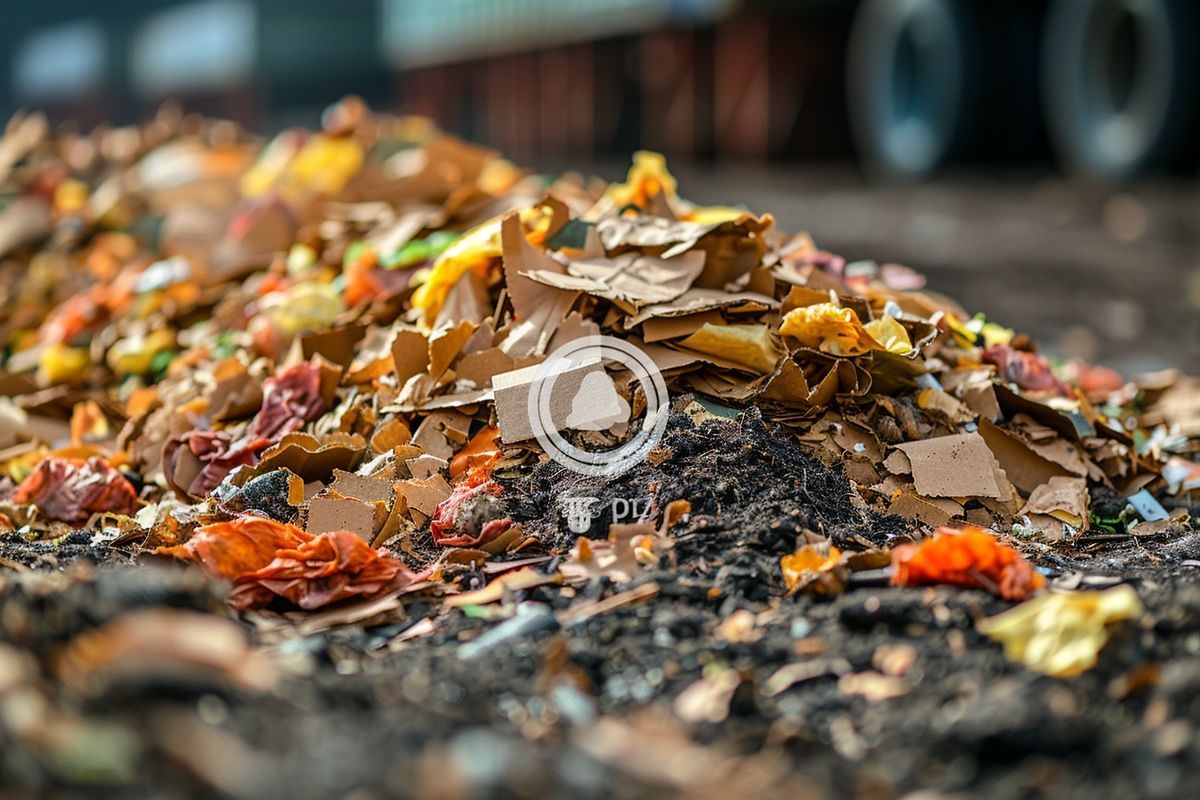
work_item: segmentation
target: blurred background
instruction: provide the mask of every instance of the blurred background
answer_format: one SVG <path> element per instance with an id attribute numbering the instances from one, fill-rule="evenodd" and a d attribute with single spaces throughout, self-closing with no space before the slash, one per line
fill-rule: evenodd
<path id="1" fill-rule="evenodd" d="M 1187 0 L 338 0 L 45 0 L 10 5 L 0 37 L 0 109 L 40 108 L 56 122 L 82 127 L 143 120 L 166 100 L 267 133 L 317 124 L 323 108 L 344 94 L 357 93 L 375 107 L 427 115 L 448 131 L 497 147 L 517 161 L 549 172 L 571 167 L 617 178 L 634 149 L 666 152 L 687 196 L 701 202 L 738 203 L 775 214 L 786 230 L 808 229 L 822 246 L 855 259 L 901 261 L 928 273 L 931 286 L 1039 338 L 1051 354 L 1102 361 L 1128 372 L 1176 364 L 1200 372 L 1200 129 L 1199 3 Z"/>

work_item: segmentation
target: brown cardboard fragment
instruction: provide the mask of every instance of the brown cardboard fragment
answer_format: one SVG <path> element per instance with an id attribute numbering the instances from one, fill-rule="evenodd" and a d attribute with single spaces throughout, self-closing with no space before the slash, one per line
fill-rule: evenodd
<path id="1" fill-rule="evenodd" d="M 534 271 L 553 274 L 565 274 L 566 266 L 527 241 L 518 215 L 514 213 L 505 217 L 501 225 L 501 239 L 503 251 L 503 265 L 508 295 L 518 320 L 530 324 L 537 332 L 536 343 L 530 352 L 537 353 L 542 352 L 554 332 L 570 310 L 579 295 L 578 291 L 555 288 L 530 279 L 526 274 Z"/>
<path id="2" fill-rule="evenodd" d="M 883 461 L 883 465 L 892 475 L 912 475 L 912 465 L 907 455 L 902 450 L 896 449 Z"/>
<path id="3" fill-rule="evenodd" d="M 534 437 L 535 433 L 528 409 L 529 396 L 536 373 L 540 365 L 533 365 L 493 376 L 493 382 L 497 418 L 501 433 L 501 441 L 508 443 L 523 441 Z M 572 405 L 586 376 L 592 373 L 603 372 L 603 365 L 597 360 L 577 365 L 557 375 L 551 388 L 547 378 L 547 385 L 549 389 L 550 419 L 542 420 L 542 424 L 553 424 L 559 431 L 566 428 L 566 421 L 572 410 Z"/>
<path id="4" fill-rule="evenodd" d="M 647 319 L 674 317 L 733 307 L 743 307 L 766 310 L 776 308 L 780 305 L 771 297 L 753 292 L 728 292 L 712 289 L 691 288 L 670 302 L 649 305 L 643 308 L 627 322 L 628 328 L 644 323 Z"/>
<path id="5" fill-rule="evenodd" d="M 977 415 L 982 418 L 992 422 L 998 421 L 1002 415 L 993 385 L 990 380 L 985 383 L 970 385 L 963 389 L 961 395 L 963 403 Z"/>
<path id="6" fill-rule="evenodd" d="M 329 485 L 330 490 L 344 496 L 367 502 L 390 502 L 394 494 L 394 482 L 381 478 L 360 475 L 335 468 L 333 472 L 333 482 Z"/>
<path id="7" fill-rule="evenodd" d="M 963 507 L 952 499 L 943 498 L 924 497 L 912 491 L 903 491 L 891 501 L 888 512 L 912 520 L 919 520 L 933 526 L 942 526 L 963 515 Z"/>
<path id="8" fill-rule="evenodd" d="M 319 355 L 344 370 L 349 368 L 354 358 L 357 346 L 366 333 L 366 326 L 359 324 L 304 334 L 300 337 L 301 349 L 304 361 L 310 360 L 315 355 Z"/>
<path id="9" fill-rule="evenodd" d="M 413 329 L 397 329 L 391 348 L 395 372 L 400 386 L 404 386 L 410 378 L 426 371 L 429 363 L 428 344 L 426 337 L 420 331 Z"/>
<path id="10" fill-rule="evenodd" d="M 449 327 L 436 331 L 430 336 L 428 344 L 429 352 L 428 369 L 431 376 L 435 381 L 439 381 L 450 365 L 459 354 L 463 346 L 473 333 L 476 327 L 476 322 L 465 320 L 452 327 Z"/>
<path id="11" fill-rule="evenodd" d="M 376 452 L 383 453 L 409 443 L 412 438 L 411 428 L 402 420 L 397 418 L 377 426 L 370 442 L 371 448 Z"/>
<path id="12" fill-rule="evenodd" d="M 979 433 L 985 441 L 1006 474 L 1019 491 L 1027 495 L 1055 476 L 1070 476 L 1068 472 L 1060 466 L 1043 458 L 1031 450 L 1021 441 L 985 418 L 980 418 Z"/>
<path id="13" fill-rule="evenodd" d="M 276 445 L 264 452 L 253 474 L 260 475 L 275 469 L 286 468 L 308 482 L 329 480 L 335 469 L 350 470 L 363 458 L 367 447 L 366 439 L 354 434 L 335 433 L 321 441 L 306 433 L 294 433 L 286 436 Z"/>
<path id="14" fill-rule="evenodd" d="M 308 502 L 305 531 L 314 535 L 332 531 L 349 530 L 367 542 L 373 541 L 376 532 L 382 525 L 387 515 L 387 505 L 382 502 L 368 502 L 352 497 L 345 496 L 327 489 Z"/>
<path id="15" fill-rule="evenodd" d="M 1050 428 L 1069 441 L 1078 441 L 1079 437 L 1074 425 L 1067 416 L 1043 404 L 1019 395 L 1002 384 L 996 383 L 993 388 L 1000 406 L 1006 418 L 1013 419 L 1019 414 L 1025 414 L 1040 424 Z"/>
<path id="16" fill-rule="evenodd" d="M 434 323 L 435 329 L 467 322 L 476 325 L 483 321 L 490 312 L 487 291 L 482 278 L 473 272 L 468 270 L 450 288 Z"/>
<path id="17" fill-rule="evenodd" d="M 393 330 L 380 326 L 371 326 L 357 347 L 355 355 L 348 368 L 346 379 L 351 384 L 367 383 L 394 370 L 394 362 L 392 354 Z"/>
<path id="18" fill-rule="evenodd" d="M 1032 492 L 1028 501 L 1018 513 L 1022 515 L 1047 515 L 1079 531 L 1087 530 L 1089 521 L 1089 497 L 1086 479 L 1082 478 L 1055 476 Z"/>
<path id="19" fill-rule="evenodd" d="M 395 486 L 397 497 L 402 498 L 416 525 L 421 526 L 433 516 L 437 506 L 451 494 L 452 488 L 440 474 L 435 474 L 425 478 L 398 481 Z"/>
<path id="20" fill-rule="evenodd" d="M 487 349 L 465 355 L 459 360 L 455 370 L 458 378 L 468 380 L 481 388 L 490 386 L 493 378 L 496 374 L 509 371 L 516 368 L 517 360 L 512 358 L 497 347 Z M 552 342 L 551 349 L 558 346 Z"/>
<path id="21" fill-rule="evenodd" d="M 261 408 L 263 395 L 260 382 L 249 374 L 243 364 L 236 358 L 231 357 L 220 362 L 213 368 L 213 376 L 217 383 L 209 397 L 210 418 L 214 421 L 223 421 L 248 416 Z"/>
<path id="22" fill-rule="evenodd" d="M 936 388 L 925 388 L 917 393 L 917 404 L 921 409 L 939 414 L 952 426 L 957 426 L 974 421 L 976 414 L 961 401 L 946 392 Z"/>
<path id="23" fill-rule="evenodd" d="M 449 460 L 466 441 L 470 426 L 471 418 L 467 415 L 452 409 L 433 411 L 421 422 L 413 436 L 412 443 L 439 458 Z"/>
<path id="24" fill-rule="evenodd" d="M 571 341 L 591 336 L 599 336 L 601 327 L 594 321 L 590 319 L 586 319 L 576 311 L 571 311 L 554 332 L 546 348 L 546 352 L 551 352 Z"/>
<path id="25" fill-rule="evenodd" d="M 707 323 L 718 325 L 724 321 L 719 311 L 713 310 L 708 310 L 696 313 L 674 316 L 651 317 L 642 322 L 642 330 L 644 341 L 653 343 L 666 340 L 683 338 L 695 332 Z"/>
<path id="26" fill-rule="evenodd" d="M 446 469 L 450 463 L 446 460 L 425 452 L 415 458 L 405 459 L 404 463 L 407 467 L 412 478 L 417 479 L 423 479 L 428 478 Z"/>
<path id="27" fill-rule="evenodd" d="M 629 253 L 613 258 L 601 258 L 571 261 L 567 267 L 567 275 L 537 271 L 524 273 L 533 280 L 563 289 L 576 290 L 615 301 L 624 301 L 636 307 L 650 304 L 671 302 L 687 291 L 704 268 L 705 258 L 703 252 L 691 251 L 670 259 L 665 259 Z M 572 279 L 584 279 L 585 283 Z"/>
<path id="28" fill-rule="evenodd" d="M 983 438 L 977 433 L 967 433 L 896 445 L 910 458 L 916 493 L 929 497 L 982 497 L 1005 499 L 1010 496 L 1002 470 Z"/>

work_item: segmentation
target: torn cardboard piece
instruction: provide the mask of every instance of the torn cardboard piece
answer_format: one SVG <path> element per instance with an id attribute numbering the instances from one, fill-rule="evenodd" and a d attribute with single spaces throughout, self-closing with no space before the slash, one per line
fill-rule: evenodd
<path id="1" fill-rule="evenodd" d="M 928 497 L 980 497 L 1007 500 L 1011 495 L 1007 477 L 984 440 L 978 433 L 967 433 L 896 445 L 910 460 L 915 487 L 918 494 Z"/>
<path id="2" fill-rule="evenodd" d="M 541 365 L 527 367 L 493 376 L 497 419 L 501 434 L 501 439 L 505 444 L 528 440 L 534 437 L 535 433 L 528 407 L 529 398 L 537 372 Z M 591 374 L 606 374 L 600 361 L 596 360 L 577 365 L 546 378 L 543 392 L 548 391 L 550 408 L 549 419 L 540 419 L 541 425 L 552 425 L 559 431 L 567 429 L 567 420 L 586 377 Z"/>

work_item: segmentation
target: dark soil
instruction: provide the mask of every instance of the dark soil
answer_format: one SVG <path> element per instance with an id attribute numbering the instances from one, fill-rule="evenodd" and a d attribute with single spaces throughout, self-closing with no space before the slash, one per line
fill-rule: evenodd
<path id="1" fill-rule="evenodd" d="M 658 466 L 646 464 L 609 483 L 578 477 L 549 464 L 506 482 L 506 510 L 556 550 L 572 543 L 556 499 L 574 493 L 602 498 L 649 498 L 654 519 L 670 500 L 687 499 L 693 512 L 671 531 L 676 546 L 659 562 L 618 587 L 601 577 L 572 591 L 554 585 L 519 592 L 522 611 L 506 622 L 440 607 L 418 595 L 406 604 L 406 619 L 370 629 L 357 625 L 265 642 L 286 676 L 275 692 L 248 692 L 219 681 L 130 675 L 106 692 L 85 698 L 51 679 L 52 660 L 68 638 L 138 607 L 167 605 L 223 614 L 223 588 L 192 570 L 154 563 L 128 564 L 125 555 L 85 543 L 28 543 L 10 535 L 0 545 L 0 557 L 35 569 L 0 578 L 0 641 L 33 659 L 24 678 L 0 673 L 0 785 L 43 796 L 186 797 L 557 797 L 742 796 L 891 798 L 930 789 L 935 797 L 1200 797 L 1200 575 L 1196 532 L 1188 530 L 1032 549 L 1029 554 L 1052 579 L 1102 585 L 1108 575 L 1131 580 L 1147 610 L 1142 620 L 1120 627 L 1095 669 L 1073 679 L 1044 678 L 1006 660 L 999 646 L 976 631 L 975 620 L 1010 606 L 985 592 L 951 588 L 905 589 L 856 585 L 832 601 L 785 596 L 777 562 L 805 530 L 826 534 L 852 550 L 910 533 L 904 523 L 856 508 L 845 480 L 749 415 L 735 423 L 671 420 Z M 731 670 L 737 675 L 723 720 L 682 723 L 673 711 L 678 696 L 700 678 Z M 889 658 L 911 659 L 894 698 L 867 697 L 839 687 L 839 675 L 876 671 Z M 651 584 L 658 595 L 578 621 L 549 613 Z M 64 718 L 60 741 L 31 743 L 18 732 L 30 712 Z M 727 642 L 717 626 L 740 608 L 757 614 L 752 640 Z M 396 645 L 395 636 L 432 616 L 434 632 Z M 790 687 L 769 679 L 786 664 L 800 664 Z M 591 536 L 606 532 L 612 513 L 595 521 Z"/>

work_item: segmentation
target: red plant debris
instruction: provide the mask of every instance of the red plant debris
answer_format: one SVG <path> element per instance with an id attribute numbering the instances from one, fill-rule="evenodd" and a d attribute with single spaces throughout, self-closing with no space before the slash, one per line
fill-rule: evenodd
<path id="1" fill-rule="evenodd" d="M 288 369 L 279 375 L 263 380 L 263 402 L 250 431 L 250 437 L 277 440 L 288 434 L 300 430 L 304 424 L 319 415 L 323 407 L 321 392 L 321 377 L 319 365 L 309 362 L 303 362 Z"/>
<path id="2" fill-rule="evenodd" d="M 212 576 L 232 580 L 261 568 L 271 562 L 279 551 L 297 547 L 311 540 L 312 536 L 296 526 L 257 516 L 246 515 L 226 522 L 220 522 L 200 527 L 187 542 L 173 547 L 160 547 L 155 552 L 160 555 L 170 555 L 182 559 L 197 562 Z"/>
<path id="3" fill-rule="evenodd" d="M 347 530 L 324 533 L 294 548 L 278 551 L 271 562 L 262 568 L 238 577 L 227 602 L 234 608 L 244 610 L 263 607 L 277 597 L 283 597 L 302 609 L 309 610 L 354 597 L 367 598 L 403 587 L 419 579 L 400 560 L 375 550 L 355 534 Z"/>
<path id="4" fill-rule="evenodd" d="M 72 523 L 86 522 L 94 513 L 108 512 L 125 515 L 134 514 L 138 508 L 138 495 L 133 485 L 117 470 L 100 457 L 93 457 L 85 460 L 50 457 L 41 461 L 37 468 L 16 487 L 13 497 L 14 502 L 36 504 L 44 515 L 50 519 Z"/>
<path id="5" fill-rule="evenodd" d="M 507 531 L 514 524 L 510 518 L 504 517 L 480 520 L 478 515 L 465 513 L 468 509 L 481 507 L 470 501 L 488 496 L 499 497 L 502 492 L 502 486 L 495 481 L 489 480 L 478 485 L 460 484 L 449 497 L 437 506 L 429 529 L 435 542 L 443 546 L 475 547 L 492 541 Z M 470 530 L 477 527 L 478 532 L 474 533 Z"/>

